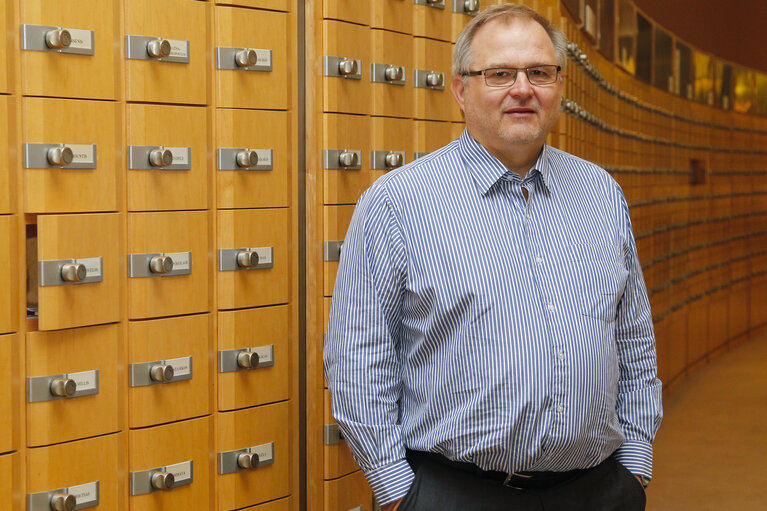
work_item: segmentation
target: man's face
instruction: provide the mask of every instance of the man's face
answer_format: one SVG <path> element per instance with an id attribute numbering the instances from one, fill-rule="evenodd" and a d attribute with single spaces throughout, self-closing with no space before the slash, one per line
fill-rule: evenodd
<path id="1" fill-rule="evenodd" d="M 487 87 L 482 75 L 469 77 L 465 84 L 462 76 L 454 76 L 452 86 L 453 93 L 464 113 L 467 127 L 471 135 L 497 157 L 503 161 L 505 156 L 520 151 L 539 149 L 559 117 L 563 76 L 558 76 L 556 82 L 548 85 L 534 86 L 530 84 L 524 71 L 519 71 L 512 87 L 499 88 Z M 533 20 L 522 18 L 515 18 L 511 20 L 497 19 L 481 27 L 477 32 L 472 43 L 472 57 L 471 70 L 481 70 L 498 67 L 513 67 L 520 68 L 538 65 L 557 64 L 555 48 L 542 26 Z"/>

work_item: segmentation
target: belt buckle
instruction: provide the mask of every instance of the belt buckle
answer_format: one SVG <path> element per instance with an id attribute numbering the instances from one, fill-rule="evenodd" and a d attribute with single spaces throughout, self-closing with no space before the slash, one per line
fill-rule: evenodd
<path id="1" fill-rule="evenodd" d="M 506 487 L 518 490 L 524 490 L 525 488 L 517 486 L 512 485 L 511 482 L 513 478 L 530 479 L 533 477 L 532 475 L 514 472 L 508 474 L 502 484 Z"/>

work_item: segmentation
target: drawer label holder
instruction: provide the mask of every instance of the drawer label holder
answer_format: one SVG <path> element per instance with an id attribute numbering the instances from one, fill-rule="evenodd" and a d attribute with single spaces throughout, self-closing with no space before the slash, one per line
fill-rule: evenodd
<path id="1" fill-rule="evenodd" d="M 58 53 L 84 55 L 95 55 L 94 30 L 75 29 L 56 26 L 43 26 L 39 25 L 21 24 L 21 49 L 32 51 L 44 51 Z M 62 48 L 50 48 L 46 42 L 46 36 L 49 32 L 55 30 L 66 30 L 71 37 L 69 46 Z"/>
<path id="2" fill-rule="evenodd" d="M 251 71 L 270 72 L 273 70 L 272 63 L 272 49 L 243 48 L 223 47 L 216 47 L 216 68 L 222 70 L 232 70 Z M 237 61 L 237 54 L 244 51 L 247 52 L 251 51 L 255 52 L 256 58 L 255 64 L 251 65 L 240 65 Z"/>
<path id="3" fill-rule="evenodd" d="M 128 151 L 128 168 L 131 170 L 191 170 L 191 147 L 185 147 L 147 146 L 129 146 Z M 172 154 L 172 163 L 162 166 L 156 166 L 151 164 L 150 157 L 151 153 L 156 150 L 163 151 L 170 151 Z"/>
<path id="4" fill-rule="evenodd" d="M 344 441 L 341 431 L 338 424 L 326 424 L 324 427 L 324 441 L 325 445 L 336 445 Z"/>
<path id="5" fill-rule="evenodd" d="M 272 268 L 274 264 L 274 247 L 256 247 L 253 248 L 219 249 L 219 271 L 255 270 Z M 258 263 L 252 266 L 242 266 L 237 262 L 238 254 L 242 252 L 256 252 L 258 255 Z"/>
<path id="6" fill-rule="evenodd" d="M 52 508 L 52 499 L 59 498 L 65 499 L 71 496 L 75 498 L 75 503 L 74 511 L 95 507 L 99 505 L 99 494 L 100 484 L 99 481 L 47 491 L 27 494 L 27 511 L 50 511 Z"/>
<path id="7" fill-rule="evenodd" d="M 244 170 L 248 171 L 273 170 L 273 149 L 267 149 L 233 148 L 219 148 L 217 151 L 217 166 L 218 170 Z M 238 154 L 253 152 L 257 155 L 257 165 L 242 166 L 238 162 Z"/>
<path id="8" fill-rule="evenodd" d="M 172 383 L 189 380 L 193 379 L 193 356 L 147 362 L 129 364 L 130 384 L 131 387 L 137 387 Z M 158 366 L 169 366 L 173 368 L 173 375 L 168 381 L 157 381 L 152 378 L 152 368 Z"/>
<path id="9" fill-rule="evenodd" d="M 152 483 L 153 476 L 158 473 L 168 473 L 174 476 L 172 487 L 166 489 L 171 490 L 177 487 L 188 485 L 193 482 L 193 460 L 183 462 L 166 466 L 141 471 L 131 472 L 130 477 L 130 484 L 131 488 L 130 493 L 133 496 L 147 494 L 163 490 L 155 487 Z"/>
<path id="10" fill-rule="evenodd" d="M 101 282 L 103 281 L 103 257 L 95 258 L 69 259 L 56 260 L 39 261 L 39 286 L 43 287 L 65 285 L 76 285 Z M 67 264 L 85 265 L 85 278 L 76 282 L 64 280 L 62 276 L 62 268 Z"/>
<path id="11" fill-rule="evenodd" d="M 241 466 L 239 462 L 240 455 L 255 454 L 258 456 L 258 463 L 250 468 L 259 468 L 263 466 L 269 465 L 274 463 L 274 442 L 269 443 L 247 448 L 224 452 L 219 453 L 218 457 L 219 465 L 219 474 L 226 474 L 233 473 L 248 469 Z"/>
<path id="12" fill-rule="evenodd" d="M 130 59 L 147 60 L 163 62 L 188 64 L 190 61 L 190 44 L 188 40 L 184 40 L 166 39 L 170 44 L 170 52 L 168 56 L 162 57 L 154 57 L 150 56 L 147 50 L 147 46 L 150 42 L 164 39 L 160 37 L 141 36 L 133 35 L 126 35 L 126 57 Z"/>
<path id="13" fill-rule="evenodd" d="M 58 374 L 54 375 L 31 377 L 27 377 L 27 398 L 29 403 L 59 400 L 60 399 L 71 399 L 85 396 L 94 395 L 99 393 L 99 369 L 81 372 Z M 64 396 L 55 395 L 52 391 L 52 384 L 57 380 L 73 380 L 75 385 L 73 393 L 69 396 L 63 395 Z"/>
<path id="14" fill-rule="evenodd" d="M 129 278 L 158 277 L 164 277 L 184 275 L 188 275 L 192 273 L 192 251 L 187 252 L 165 253 L 129 254 Z M 150 265 L 154 257 L 169 257 L 173 263 L 172 269 L 164 273 L 159 273 L 153 272 Z"/>
<path id="15" fill-rule="evenodd" d="M 47 169 L 51 168 L 68 169 L 97 169 L 97 146 L 94 144 L 75 144 L 53 143 L 25 143 L 23 148 L 24 152 L 24 168 L 29 169 Z M 59 148 L 69 148 L 72 152 L 72 160 L 70 164 L 56 165 L 52 164 L 49 159 L 49 150 Z"/>
<path id="16" fill-rule="evenodd" d="M 219 350 L 219 372 L 223 373 L 228 372 L 243 371 L 271 367 L 274 365 L 274 344 L 264 346 L 244 348 L 245 349 Z M 243 367 L 238 362 L 238 357 L 240 353 L 257 353 L 258 357 L 258 363 L 251 367 Z"/>

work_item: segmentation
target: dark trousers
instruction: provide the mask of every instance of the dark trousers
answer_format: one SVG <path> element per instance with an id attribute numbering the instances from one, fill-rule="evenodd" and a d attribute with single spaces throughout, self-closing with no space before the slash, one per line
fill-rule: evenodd
<path id="1" fill-rule="evenodd" d="M 398 511 L 579 511 L 643 511 L 645 507 L 645 493 L 640 483 L 622 464 L 611 457 L 596 467 L 571 473 L 561 479 L 551 480 L 522 489 L 504 486 L 503 480 L 487 476 L 478 470 L 473 472 L 447 461 L 443 462 L 433 455 L 424 456 L 416 452 L 408 452 L 408 460 L 415 472 L 415 480 L 400 506 Z"/>

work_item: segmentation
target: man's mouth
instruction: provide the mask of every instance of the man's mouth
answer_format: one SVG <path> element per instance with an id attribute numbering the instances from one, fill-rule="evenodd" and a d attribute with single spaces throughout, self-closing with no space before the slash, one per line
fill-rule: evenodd
<path id="1" fill-rule="evenodd" d="M 515 107 L 504 110 L 504 113 L 515 117 L 523 117 L 533 115 L 535 114 L 535 109 L 528 107 Z"/>

